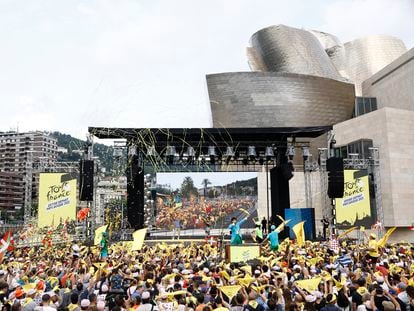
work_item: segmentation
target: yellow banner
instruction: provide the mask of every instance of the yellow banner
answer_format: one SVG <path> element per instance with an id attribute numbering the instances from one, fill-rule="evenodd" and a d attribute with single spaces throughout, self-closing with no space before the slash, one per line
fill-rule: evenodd
<path id="1" fill-rule="evenodd" d="M 60 173 L 40 173 L 39 185 L 38 220 L 38 227 L 40 228 L 48 226 L 55 227 L 68 221 L 72 220 L 76 220 L 76 179 L 63 182 L 61 182 L 61 177 L 66 174 Z"/>
<path id="2" fill-rule="evenodd" d="M 133 242 L 131 248 L 131 250 L 141 250 L 142 246 L 143 246 L 145 237 L 147 232 L 147 231 L 146 227 L 145 229 L 141 229 L 134 232 L 133 235 Z"/>
<path id="3" fill-rule="evenodd" d="M 310 293 L 317 290 L 318 288 L 319 283 L 321 282 L 321 278 L 319 277 L 317 278 L 297 281 L 296 284 L 299 288 L 306 290 Z"/>
<path id="4" fill-rule="evenodd" d="M 346 228 L 358 225 L 370 225 L 372 220 L 370 203 L 369 184 L 368 175 L 355 179 L 354 174 L 358 170 L 344 170 L 344 194 L 343 198 L 335 199 L 336 217 L 338 226 L 342 228 Z"/>
<path id="5" fill-rule="evenodd" d="M 241 288 L 241 286 L 239 285 L 232 285 L 230 286 L 224 286 L 220 287 L 220 290 L 229 298 L 230 302 L 232 299 L 238 292 Z"/>
<path id="6" fill-rule="evenodd" d="M 259 257 L 260 257 L 260 246 L 258 245 L 250 245 L 248 246 L 230 246 L 230 256 L 231 262 L 247 262 L 248 260 L 255 259 Z"/>

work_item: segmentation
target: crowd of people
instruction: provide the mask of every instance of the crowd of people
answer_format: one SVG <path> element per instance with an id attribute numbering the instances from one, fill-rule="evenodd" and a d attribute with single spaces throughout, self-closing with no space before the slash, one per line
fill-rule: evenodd
<path id="1" fill-rule="evenodd" d="M 337 244 L 307 241 L 301 246 L 286 238 L 276 249 L 262 242 L 261 257 L 248 263 L 228 263 L 220 246 L 207 243 L 192 243 L 144 245 L 140 251 L 132 251 L 122 243 L 109 245 L 107 257 L 102 258 L 98 247 L 73 245 L 15 249 L 5 254 L 0 264 L 0 310 L 70 310 L 184 310 L 206 311 L 215 310 L 320 310 L 324 311 L 333 310 L 414 310 L 414 246 L 408 243 L 390 244 L 383 248 L 372 248 L 376 237 L 372 235 L 368 244 L 357 244 L 349 240 L 342 240 Z"/>
<path id="2" fill-rule="evenodd" d="M 206 225 L 213 226 L 220 222 L 220 219 L 224 220 L 225 216 L 230 214 L 241 208 L 245 209 L 249 209 L 256 204 L 256 200 L 252 198 L 222 199 L 224 198 L 205 200 L 186 200 L 184 199 L 178 203 L 173 200 L 158 198 L 156 205 L 157 207 L 156 227 L 171 230 L 175 227 L 174 220 L 180 220 L 181 226 L 187 229 L 198 229 L 205 228 Z M 228 225 L 224 223 L 223 226 Z"/>

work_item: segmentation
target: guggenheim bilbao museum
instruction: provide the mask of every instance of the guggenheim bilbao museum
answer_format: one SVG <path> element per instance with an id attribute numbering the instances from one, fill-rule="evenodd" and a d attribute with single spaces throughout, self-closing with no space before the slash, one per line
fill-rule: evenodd
<path id="1" fill-rule="evenodd" d="M 408 50 L 400 39 L 386 35 L 375 35 L 343 43 L 336 36 L 320 31 L 300 29 L 281 25 L 261 29 L 251 36 L 250 43 L 246 50 L 248 63 L 251 71 L 210 74 L 206 77 L 214 127 L 280 127 L 333 126 L 332 132 L 328 135 L 307 141 L 313 155 L 311 169 L 301 165 L 296 166 L 294 177 L 290 181 L 290 208 L 314 208 L 316 231 L 320 231 L 320 220 L 324 217 L 334 218 L 331 200 L 326 197 L 326 187 L 319 157 L 329 145 L 335 154 L 344 157 L 344 169 L 357 170 L 366 169 L 369 174 L 369 205 L 372 224 L 378 222 L 383 228 L 398 227 L 392 236 L 394 240 L 414 240 L 414 210 L 412 206 L 414 202 L 414 49 Z M 265 215 L 266 204 L 266 184 L 267 174 L 259 173 L 259 188 L 265 189 L 259 193 L 259 214 Z M 351 224 L 358 225 L 358 218 L 364 215 L 358 215 Z"/>

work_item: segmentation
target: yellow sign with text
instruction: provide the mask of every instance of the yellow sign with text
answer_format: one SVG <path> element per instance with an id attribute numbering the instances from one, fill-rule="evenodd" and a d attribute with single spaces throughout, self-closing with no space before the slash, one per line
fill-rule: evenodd
<path id="1" fill-rule="evenodd" d="M 343 228 L 347 228 L 360 225 L 369 225 L 372 219 L 370 203 L 369 182 L 368 175 L 362 171 L 352 170 L 344 170 L 344 196 L 335 200 L 336 218 L 338 227 Z"/>
<path id="2" fill-rule="evenodd" d="M 260 246 L 258 245 L 244 245 L 242 246 L 230 246 L 230 258 L 231 262 L 246 262 L 252 259 L 256 259 L 256 258 L 260 257 Z"/>
<path id="3" fill-rule="evenodd" d="M 40 228 L 48 226 L 55 227 L 62 223 L 72 220 L 76 220 L 76 179 L 61 182 L 61 177 L 66 174 L 60 173 L 40 173 L 39 190 L 38 222 Z"/>

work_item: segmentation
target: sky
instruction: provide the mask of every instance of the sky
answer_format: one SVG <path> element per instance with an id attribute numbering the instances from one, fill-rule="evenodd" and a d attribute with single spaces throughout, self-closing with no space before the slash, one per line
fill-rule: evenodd
<path id="1" fill-rule="evenodd" d="M 251 35 L 259 29 L 272 25 L 283 24 L 299 28 L 316 29 L 335 34 L 344 42 L 363 36 L 375 34 L 387 34 L 400 37 L 410 49 L 414 44 L 414 0 L 153 0 L 0 0 L 0 130 L 57 130 L 85 139 L 88 126 L 121 127 L 210 127 L 212 123 L 205 79 L 206 74 L 231 71 L 249 71 L 244 51 Z"/>
<path id="2" fill-rule="evenodd" d="M 202 180 L 207 179 L 211 182 L 211 186 L 221 186 L 232 183 L 236 181 L 240 181 L 258 177 L 256 172 L 218 172 L 190 173 L 186 172 L 184 173 L 157 173 L 156 180 L 157 178 L 157 184 L 161 185 L 165 185 L 169 184 L 173 190 L 182 188 L 180 187 L 185 177 L 191 177 L 194 182 L 194 186 L 200 189 L 203 188 Z"/>

